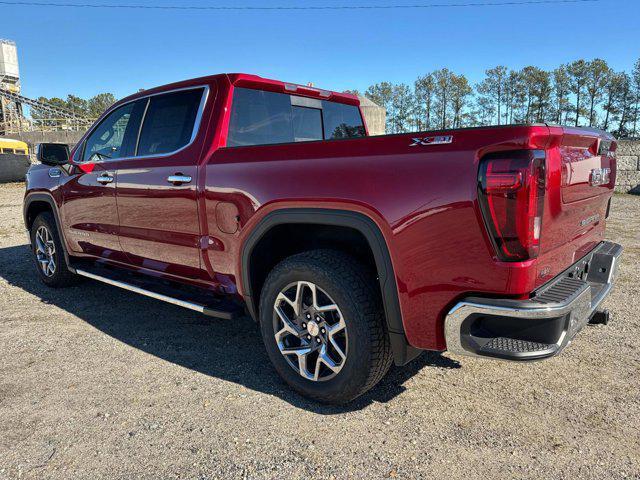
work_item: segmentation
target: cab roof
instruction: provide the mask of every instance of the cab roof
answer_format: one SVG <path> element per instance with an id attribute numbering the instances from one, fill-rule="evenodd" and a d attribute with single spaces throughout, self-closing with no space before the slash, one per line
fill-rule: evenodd
<path id="1" fill-rule="evenodd" d="M 338 92 L 322 89 L 312 86 L 308 86 L 284 82 L 277 80 L 264 78 L 256 75 L 241 73 L 226 73 L 213 75 L 191 79 L 173 83 L 141 91 L 122 99 L 119 103 L 127 102 L 142 97 L 149 95 L 182 88 L 186 88 L 221 81 L 228 82 L 228 84 L 237 87 L 251 88 L 256 89 L 322 99 L 334 102 L 359 106 L 360 104 L 358 97 L 352 94 Z"/>

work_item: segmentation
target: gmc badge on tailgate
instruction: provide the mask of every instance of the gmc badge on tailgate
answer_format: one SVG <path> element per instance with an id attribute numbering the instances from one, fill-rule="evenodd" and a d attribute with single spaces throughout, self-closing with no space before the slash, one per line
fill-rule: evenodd
<path id="1" fill-rule="evenodd" d="M 591 170 L 589 180 L 589 184 L 592 186 L 597 186 L 607 184 L 610 182 L 610 176 L 611 168 L 596 168 Z"/>
<path id="2" fill-rule="evenodd" d="M 409 146 L 422 146 L 442 144 L 448 144 L 452 143 L 453 136 L 449 135 L 450 136 L 436 136 L 417 138 L 412 138 L 413 143 Z"/>

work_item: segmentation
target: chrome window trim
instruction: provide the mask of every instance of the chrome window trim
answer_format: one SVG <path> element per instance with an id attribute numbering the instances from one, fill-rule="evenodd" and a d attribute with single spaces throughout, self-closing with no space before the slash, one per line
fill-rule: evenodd
<path id="1" fill-rule="evenodd" d="M 138 150 L 139 146 L 140 137 L 142 132 L 142 130 L 147 113 L 150 103 L 150 97 L 146 97 L 146 103 L 140 122 L 137 135 L 136 140 L 134 151 L 134 158 L 137 157 Z M 195 123 L 194 126 L 195 128 Z"/>
<path id="2" fill-rule="evenodd" d="M 152 93 L 138 97 L 127 102 L 121 104 L 108 112 L 101 121 L 94 126 L 87 134 L 82 141 L 83 145 L 82 149 L 83 153 L 86 146 L 86 141 L 100 124 L 113 112 L 120 108 L 147 98 L 147 103 L 141 120 L 135 146 L 135 151 L 136 155 L 123 157 L 101 161 L 92 161 L 80 162 L 83 164 L 100 164 L 113 162 L 149 158 L 161 158 L 174 155 L 191 146 L 194 142 L 200 130 L 203 115 L 209 95 L 210 89 L 209 85 L 198 85 L 196 86 L 186 87 L 160 92 Z M 203 89 L 200 104 L 195 119 L 191 137 L 189 143 L 180 148 L 173 151 L 160 154 L 141 155 L 137 155 L 140 137 L 143 128 L 151 98 L 156 96 L 197 89 Z"/>

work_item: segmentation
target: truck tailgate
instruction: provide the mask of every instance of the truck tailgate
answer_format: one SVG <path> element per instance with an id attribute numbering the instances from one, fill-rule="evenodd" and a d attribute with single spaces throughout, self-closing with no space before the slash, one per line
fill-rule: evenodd
<path id="1" fill-rule="evenodd" d="M 540 254 L 538 265 L 537 285 L 541 285 L 586 254 L 604 239 L 605 220 L 608 213 L 609 203 L 615 184 L 616 169 L 615 150 L 617 146 L 614 138 L 605 132 L 587 129 L 550 127 L 551 145 L 547 152 L 547 196 L 542 225 L 542 234 Z"/>
<path id="2" fill-rule="evenodd" d="M 611 165 L 615 149 L 615 143 L 609 137 L 597 133 L 587 134 L 583 131 L 565 130 L 559 149 L 562 163 L 562 199 L 565 204 L 596 196 L 609 193 L 613 186 L 609 180 L 612 173 Z"/>

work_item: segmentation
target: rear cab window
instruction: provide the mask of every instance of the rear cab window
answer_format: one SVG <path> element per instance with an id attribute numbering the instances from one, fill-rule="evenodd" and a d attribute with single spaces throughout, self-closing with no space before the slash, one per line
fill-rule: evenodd
<path id="1" fill-rule="evenodd" d="M 280 93 L 236 87 L 234 90 L 227 146 L 241 146 L 273 144 L 361 137 L 365 136 L 365 129 L 360 112 L 357 106 Z"/>

